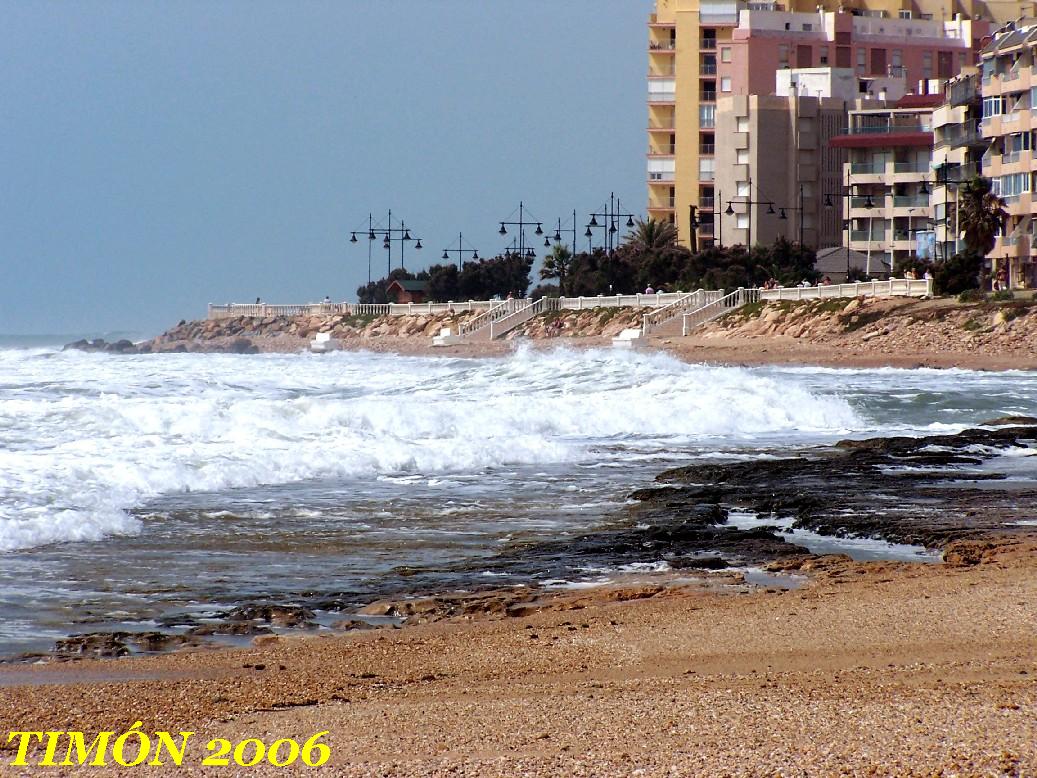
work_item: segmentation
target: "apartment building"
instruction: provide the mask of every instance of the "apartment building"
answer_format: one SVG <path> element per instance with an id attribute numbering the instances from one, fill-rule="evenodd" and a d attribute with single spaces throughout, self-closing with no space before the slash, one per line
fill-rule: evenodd
<path id="1" fill-rule="evenodd" d="M 996 275 L 1003 268 L 1011 288 L 1032 288 L 1037 286 L 1037 256 L 1034 249 L 1035 209 L 1034 189 L 1037 184 L 1037 161 L 1033 151 L 1037 136 L 1032 107 L 1037 99 L 1037 79 L 1033 75 L 1035 50 L 1037 46 L 1037 20 L 1007 25 L 996 33 L 981 55 L 982 136 L 988 146 L 982 160 L 982 174 L 992 180 L 993 190 L 1005 200 L 1009 217 L 1003 233 L 988 256 L 991 272 Z"/>
<path id="2" fill-rule="evenodd" d="M 949 257 L 961 250 L 963 245 L 959 237 L 957 204 L 960 187 L 982 172 L 982 158 L 989 144 L 981 132 L 981 104 L 980 79 L 977 67 L 970 67 L 946 84 L 944 103 L 934 110 L 932 119 L 934 135 L 932 191 L 931 200 L 933 211 L 936 244 L 934 252 L 937 258 Z"/>
<path id="3" fill-rule="evenodd" d="M 796 88 L 779 95 L 738 95 L 718 100 L 716 133 L 726 141 L 716 148 L 715 209 L 701 218 L 713 221 L 712 237 L 724 245 L 770 244 L 779 236 L 811 246 L 839 245 L 841 237 L 841 202 L 835 210 L 821 207 L 825 193 L 839 192 L 843 151 L 830 147 L 830 140 L 845 131 L 847 99 L 827 93 L 818 72 L 788 71 L 798 80 L 810 84 L 815 96 L 800 96 Z"/>
<path id="4" fill-rule="evenodd" d="M 853 72 L 858 96 L 878 97 L 878 81 L 895 76 L 911 84 L 954 75 L 966 63 L 972 62 L 990 28 L 990 20 L 1014 19 L 1025 2 L 998 3 L 889 0 L 857 0 L 854 8 L 845 3 L 796 0 L 658 0 L 648 23 L 648 214 L 677 224 L 681 241 L 687 244 L 692 205 L 699 211 L 699 245 L 709 245 L 715 238 L 717 197 L 718 100 L 727 96 L 774 95 L 777 70 L 828 67 Z"/>
<path id="5" fill-rule="evenodd" d="M 847 132 L 832 139 L 831 146 L 846 150 L 847 158 L 843 166 L 843 181 L 837 195 L 844 198 L 846 215 L 844 245 L 869 257 L 866 269 L 873 275 L 897 270 L 897 262 L 926 252 L 935 224 L 932 203 L 933 112 L 943 101 L 942 94 L 905 95 L 891 107 L 851 109 Z M 834 205 L 834 196 L 825 201 Z"/>

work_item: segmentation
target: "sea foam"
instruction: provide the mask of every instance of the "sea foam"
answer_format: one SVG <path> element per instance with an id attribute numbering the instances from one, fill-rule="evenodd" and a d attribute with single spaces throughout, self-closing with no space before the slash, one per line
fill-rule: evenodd
<path id="1" fill-rule="evenodd" d="M 499 359 L 414 358 L 346 352 L 329 355 L 156 355 L 125 357 L 72 353 L 0 353 L 0 552 L 63 541 L 85 541 L 142 531 L 142 523 L 128 511 L 159 495 L 333 478 L 364 480 L 394 474 L 471 473 L 502 466 L 591 462 L 633 455 L 628 442 L 651 440 L 655 446 L 678 446 L 708 439 L 751 439 L 754 435 L 852 430 L 863 423 L 845 399 L 805 388 L 798 379 L 743 369 L 688 365 L 664 355 L 604 350 L 524 350 Z"/>

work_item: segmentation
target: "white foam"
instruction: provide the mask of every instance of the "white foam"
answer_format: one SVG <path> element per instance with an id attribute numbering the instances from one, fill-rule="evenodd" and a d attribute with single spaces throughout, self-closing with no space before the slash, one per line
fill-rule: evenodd
<path id="1" fill-rule="evenodd" d="M 504 359 L 465 360 L 341 352 L 312 359 L 309 355 L 160 355 L 120 357 L 99 354 L 0 352 L 0 551 L 62 541 L 98 540 L 108 535 L 141 532 L 142 524 L 127 511 L 161 494 L 206 491 L 325 478 L 390 478 L 405 488 L 409 482 L 435 484 L 447 473 L 478 473 L 489 468 L 623 461 L 639 446 L 652 453 L 666 447 L 686 447 L 710 438 L 751 440 L 760 435 L 810 436 L 863 427 L 864 423 L 843 398 L 805 388 L 798 377 L 756 373 L 749 370 L 688 365 L 661 354 L 563 349 L 552 351 L 523 350 Z M 631 442 L 610 455 L 610 441 Z"/>

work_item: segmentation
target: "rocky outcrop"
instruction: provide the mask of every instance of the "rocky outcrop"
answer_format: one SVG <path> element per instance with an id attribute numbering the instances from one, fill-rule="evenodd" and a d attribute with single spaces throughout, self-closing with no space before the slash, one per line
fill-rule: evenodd
<path id="1" fill-rule="evenodd" d="M 270 317 L 258 318 L 248 317 L 182 322 L 161 335 L 134 348 L 139 353 L 197 352 L 251 353 L 262 351 L 290 352 L 307 350 L 312 339 L 317 333 L 325 333 L 347 345 L 368 347 L 389 339 L 410 339 L 427 343 L 445 327 L 457 332 L 459 325 L 478 316 L 481 311 L 427 315 L 365 316 L 339 314 L 322 316 Z M 543 339 L 557 337 L 610 337 L 631 326 L 639 326 L 644 308 L 601 308 L 551 312 L 537 316 L 507 334 L 506 339 L 528 338 Z M 67 348 L 80 346 L 71 343 Z M 116 350 L 102 348 L 90 350 Z"/>
<path id="2" fill-rule="evenodd" d="M 936 352 L 974 352 L 993 355 L 1037 354 L 1037 305 L 1028 300 L 960 304 L 952 299 L 927 300 L 840 298 L 799 302 L 787 301 L 747 305 L 700 329 L 696 334 L 705 337 L 759 338 L 781 336 L 830 345 L 846 344 L 877 354 L 899 354 L 923 351 Z"/>

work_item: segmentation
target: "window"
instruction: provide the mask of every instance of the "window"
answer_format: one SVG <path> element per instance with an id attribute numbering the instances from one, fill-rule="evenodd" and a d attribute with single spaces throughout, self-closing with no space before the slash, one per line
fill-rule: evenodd
<path id="1" fill-rule="evenodd" d="M 699 180 L 704 181 L 710 181 L 714 180 L 715 174 L 715 158 L 699 158 Z"/>
<path id="2" fill-rule="evenodd" d="M 865 74 L 867 66 L 867 50 L 862 47 L 857 49 L 856 69 L 858 74 Z"/>
<path id="3" fill-rule="evenodd" d="M 705 105 L 701 104 L 699 106 L 699 122 L 700 128 L 710 129 L 715 127 L 715 116 L 716 106 L 712 104 Z"/>
<path id="4" fill-rule="evenodd" d="M 748 117 L 736 117 L 736 132 L 749 132 L 749 121 Z"/>
<path id="5" fill-rule="evenodd" d="M 731 77 L 722 77 L 720 80 L 721 92 L 731 92 L 732 88 L 731 83 Z"/>
<path id="6" fill-rule="evenodd" d="M 748 229 L 749 225 L 749 218 L 748 214 L 736 214 L 736 227 L 739 229 Z"/>
<path id="7" fill-rule="evenodd" d="M 912 10 L 907 10 L 901 9 L 898 13 L 899 19 L 912 19 Z"/>
<path id="8" fill-rule="evenodd" d="M 740 181 L 736 183 L 736 196 L 741 197 L 748 197 L 750 193 L 750 185 L 748 181 Z"/>
<path id="9" fill-rule="evenodd" d="M 749 164 L 749 153 L 748 149 L 737 149 L 736 152 L 736 164 Z"/>
<path id="10" fill-rule="evenodd" d="M 922 53 L 922 75 L 923 79 L 928 80 L 932 78 L 933 68 L 933 63 L 932 52 L 927 51 Z"/>
<path id="11" fill-rule="evenodd" d="M 992 180 L 992 187 L 994 194 L 1007 198 L 1017 196 L 1022 193 L 1030 191 L 1030 173 L 1026 172 L 1001 176 Z"/>
<path id="12" fill-rule="evenodd" d="M 1003 96 L 983 97 L 983 110 L 982 117 L 985 119 L 1005 113 L 1005 99 Z"/>
<path id="13" fill-rule="evenodd" d="M 829 64 L 828 46 L 819 46 L 819 61 L 820 65 L 824 66 Z"/>
<path id="14" fill-rule="evenodd" d="M 723 63 L 731 63 L 731 47 L 723 47 L 720 49 L 721 61 Z"/>
<path id="15" fill-rule="evenodd" d="M 813 30 L 813 24 L 809 23 L 803 23 L 802 26 L 802 30 L 808 32 Z"/>
<path id="16" fill-rule="evenodd" d="M 894 68 L 899 68 L 903 66 L 902 59 L 902 49 L 893 49 L 891 57 L 891 63 Z"/>

